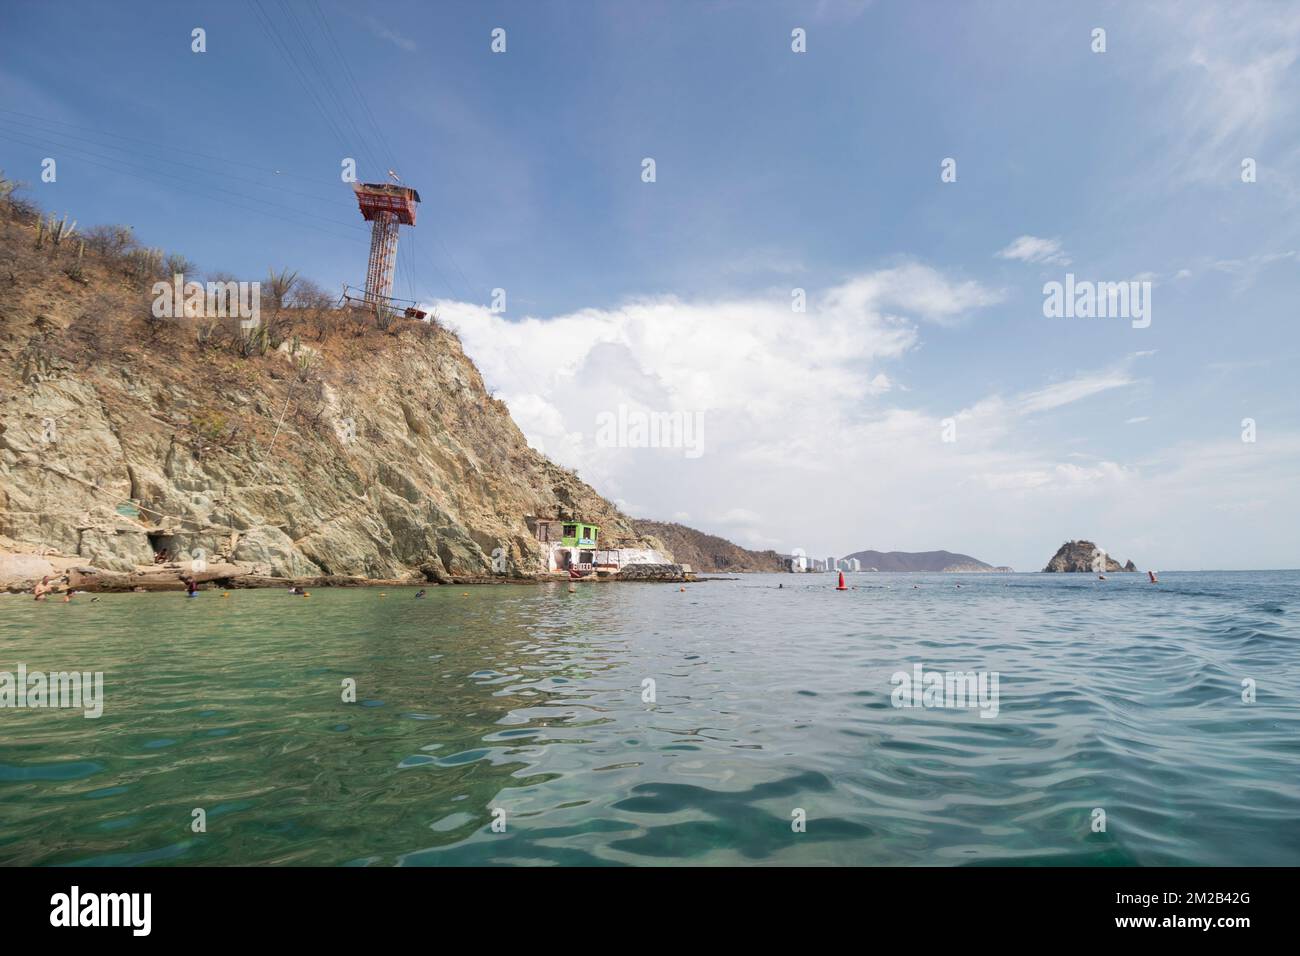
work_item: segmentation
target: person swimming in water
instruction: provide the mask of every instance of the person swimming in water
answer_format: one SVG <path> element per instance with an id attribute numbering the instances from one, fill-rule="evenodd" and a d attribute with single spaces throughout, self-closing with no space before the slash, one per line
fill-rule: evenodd
<path id="1" fill-rule="evenodd" d="M 196 580 L 192 576 L 185 579 L 187 597 L 194 598 L 198 596 L 198 586 Z"/>
<path id="2" fill-rule="evenodd" d="M 421 589 L 413 596 L 417 599 L 420 599 L 426 597 L 426 589 Z"/>
<path id="3" fill-rule="evenodd" d="M 33 592 L 35 601 L 44 601 L 49 592 L 53 590 L 53 585 L 50 584 L 50 578 L 48 575 L 43 577 L 41 582 L 35 587 Z"/>

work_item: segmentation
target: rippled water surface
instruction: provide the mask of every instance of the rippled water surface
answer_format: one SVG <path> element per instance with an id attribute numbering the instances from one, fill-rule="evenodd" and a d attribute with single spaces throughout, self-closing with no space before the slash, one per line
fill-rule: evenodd
<path id="1" fill-rule="evenodd" d="M 757 575 L 686 586 L 632 585 L 441 587 L 414 601 L 414 590 L 317 590 L 306 600 L 271 591 L 81 597 L 69 605 L 0 594 L 0 670 L 103 670 L 105 707 L 97 721 L 68 710 L 0 710 L 0 864 L 934 864 L 1001 863 L 1300 865 L 1300 572 L 1163 574 L 1155 587 L 1136 575 L 852 575 L 856 590 L 836 594 L 829 575 Z M 894 708 L 890 675 L 919 663 L 928 669 L 999 672 L 999 715 L 981 719 L 978 710 Z M 207 833 L 190 832 L 193 809 L 206 810 Z M 357 703 L 342 702 L 344 678 L 356 679 Z M 1094 807 L 1106 810 L 1106 832 L 1091 832 Z M 1242 703 L 1242 679 L 1256 681 L 1257 701 Z M 791 829 L 795 809 L 806 811 L 806 833 Z M 505 833 L 491 830 L 495 809 L 504 810 Z"/>

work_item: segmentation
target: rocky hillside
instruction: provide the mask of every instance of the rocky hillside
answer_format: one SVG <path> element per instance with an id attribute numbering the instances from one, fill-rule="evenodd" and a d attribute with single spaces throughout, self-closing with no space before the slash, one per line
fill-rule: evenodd
<path id="1" fill-rule="evenodd" d="M 433 323 L 332 309 L 319 289 L 281 273 L 263 281 L 260 327 L 242 330 L 237 320 L 153 317 L 152 283 L 189 263 L 138 247 L 128 231 L 117 226 L 54 242 L 29 205 L 0 198 L 0 555 L 27 578 L 41 569 L 40 553 L 118 572 L 153 563 L 159 551 L 183 559 L 197 552 L 208 562 L 234 562 L 249 574 L 295 577 L 347 575 L 378 579 L 440 580 L 491 573 L 493 551 L 501 549 L 507 573 L 523 576 L 541 571 L 541 552 L 527 524 L 530 516 L 586 519 L 601 526 L 603 542 L 663 548 L 577 476 L 530 449 L 503 404 L 491 397 L 455 335 Z"/>
<path id="2" fill-rule="evenodd" d="M 1137 571 L 1132 559 L 1122 566 L 1091 541 L 1078 540 L 1065 542 L 1042 571 L 1047 572 L 1064 572 Z"/>
<path id="3" fill-rule="evenodd" d="M 851 554 L 846 557 L 860 560 L 862 570 L 874 570 L 885 572 L 1011 572 L 1011 568 L 1003 566 L 996 567 L 964 554 L 948 552 L 944 550 L 925 552 L 883 552 L 867 550 Z"/>
<path id="4" fill-rule="evenodd" d="M 780 557 L 773 551 L 756 552 L 742 548 L 725 539 L 678 524 L 634 519 L 633 526 L 637 532 L 658 539 L 672 552 L 677 563 L 690 565 L 695 572 L 776 572 L 784 570 Z"/>

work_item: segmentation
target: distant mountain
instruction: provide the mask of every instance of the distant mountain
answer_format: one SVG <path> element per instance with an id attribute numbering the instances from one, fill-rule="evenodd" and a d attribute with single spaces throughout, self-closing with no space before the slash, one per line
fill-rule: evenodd
<path id="1" fill-rule="evenodd" d="M 631 519 L 637 534 L 656 538 L 671 552 L 676 563 L 689 564 L 694 572 L 773 572 L 785 570 L 779 557 L 774 551 L 755 552 L 745 549 L 723 538 L 705 533 L 683 525 L 640 519 Z"/>
<path id="2" fill-rule="evenodd" d="M 867 550 L 853 553 L 845 557 L 858 559 L 863 571 L 872 569 L 883 572 L 1011 572 L 1011 568 L 1004 566 L 995 567 L 965 554 L 954 553 L 943 550 L 924 552 L 903 552 L 899 551 L 883 552 Z"/>

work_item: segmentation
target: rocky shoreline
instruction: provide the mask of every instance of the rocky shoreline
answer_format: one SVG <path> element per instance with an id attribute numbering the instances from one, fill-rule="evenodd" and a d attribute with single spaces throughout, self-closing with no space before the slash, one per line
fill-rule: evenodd
<path id="1" fill-rule="evenodd" d="M 0 592 L 29 593 L 47 577 L 59 593 L 69 590 L 92 593 L 184 591 L 187 579 L 192 577 L 201 588 L 216 587 L 220 589 L 358 587 L 398 587 L 568 583 L 568 574 L 507 575 L 497 574 L 448 575 L 432 581 L 420 574 L 389 578 L 343 575 L 278 576 L 266 573 L 264 568 L 238 563 L 222 562 L 199 565 L 195 562 L 172 562 L 126 570 L 111 570 L 88 565 L 79 556 L 0 552 Z M 697 580 L 688 566 L 675 565 L 630 565 L 618 574 L 588 576 L 583 583 L 646 582 L 684 583 Z"/>

